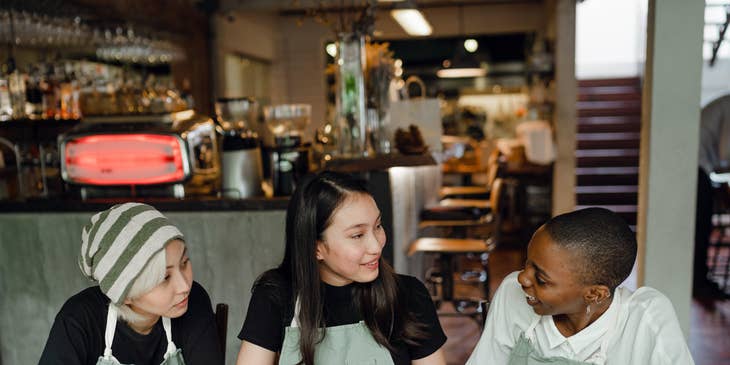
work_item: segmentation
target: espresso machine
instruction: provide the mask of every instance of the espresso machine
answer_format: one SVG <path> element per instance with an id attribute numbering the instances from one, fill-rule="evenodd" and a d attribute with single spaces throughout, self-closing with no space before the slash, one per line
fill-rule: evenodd
<path id="1" fill-rule="evenodd" d="M 299 178 L 308 173 L 309 169 L 309 154 L 311 143 L 303 143 L 303 133 L 311 119 L 311 105 L 305 104 L 281 104 L 264 107 L 265 124 L 274 137 L 274 145 L 268 148 L 270 174 L 274 196 L 287 196 L 292 194 Z"/>
<path id="2" fill-rule="evenodd" d="M 252 98 L 219 98 L 215 104 L 215 109 L 220 132 L 223 136 L 222 141 L 222 164 L 223 168 L 222 189 L 223 195 L 228 198 L 238 199 L 264 195 L 261 185 L 263 173 L 261 155 L 258 136 L 251 128 L 257 117 L 257 104 Z"/>

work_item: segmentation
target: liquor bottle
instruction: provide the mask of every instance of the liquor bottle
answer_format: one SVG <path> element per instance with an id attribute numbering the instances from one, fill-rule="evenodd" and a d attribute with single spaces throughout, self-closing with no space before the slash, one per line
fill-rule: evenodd
<path id="1" fill-rule="evenodd" d="M 12 106 L 10 98 L 10 94 L 7 75 L 1 72 L 0 73 L 0 121 L 6 121 L 12 119 Z"/>
<path id="2" fill-rule="evenodd" d="M 25 117 L 26 87 L 26 75 L 20 73 L 19 69 L 16 69 L 8 75 L 9 80 L 8 85 L 10 96 L 10 101 L 12 109 L 12 119 L 20 119 Z"/>
<path id="3" fill-rule="evenodd" d="M 26 99 L 25 112 L 28 118 L 33 119 L 43 119 L 43 94 L 40 85 L 41 76 L 38 69 L 34 68 L 30 73 L 26 87 Z"/>
<path id="4" fill-rule="evenodd" d="M 45 118 L 52 119 L 56 117 L 57 111 L 56 105 L 57 105 L 56 89 L 55 84 L 55 78 L 52 65 L 50 65 L 46 73 L 40 84 L 40 87 L 43 94 L 43 101 L 42 101 L 44 113 L 43 113 Z"/>

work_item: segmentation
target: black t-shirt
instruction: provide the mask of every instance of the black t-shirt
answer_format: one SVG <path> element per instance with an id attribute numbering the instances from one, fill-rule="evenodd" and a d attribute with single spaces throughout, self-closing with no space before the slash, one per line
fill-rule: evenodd
<path id="1" fill-rule="evenodd" d="M 278 353 L 283 343 L 285 328 L 289 326 L 293 315 L 294 309 L 284 286 L 268 285 L 256 285 L 249 304 L 247 315 L 238 338 Z M 424 331 L 429 335 L 427 339 L 420 341 L 419 346 L 410 346 L 400 341 L 390 341 L 395 348 L 397 353 L 391 353 L 395 364 L 411 365 L 411 361 L 429 356 L 441 347 L 446 342 L 446 337 L 441 327 L 433 303 L 427 290 L 419 280 L 411 276 L 399 275 L 398 298 L 406 301 L 405 305 L 417 321 L 425 325 Z M 357 323 L 363 319 L 352 297 L 353 284 L 339 287 L 324 284 L 325 288 L 324 304 L 325 308 L 325 322 L 328 327 Z"/>
<path id="2" fill-rule="evenodd" d="M 103 353 L 105 346 L 104 336 L 108 306 L 110 301 L 101 291 L 99 286 L 85 289 L 67 300 L 55 319 L 39 363 L 43 365 L 50 364 L 79 365 L 83 364 L 94 365 Z M 172 335 L 173 341 L 177 347 L 182 349 L 184 359 L 187 365 L 206 364 L 223 364 L 223 358 L 219 343 L 211 304 L 208 294 L 198 283 L 193 282 L 189 297 L 188 311 L 180 317 L 171 319 Z M 149 334 L 143 335 L 136 332 L 122 320 L 118 320 L 112 345 L 112 353 L 122 364 L 148 365 L 160 365 L 167 348 L 167 341 L 161 319 L 157 322 Z"/>

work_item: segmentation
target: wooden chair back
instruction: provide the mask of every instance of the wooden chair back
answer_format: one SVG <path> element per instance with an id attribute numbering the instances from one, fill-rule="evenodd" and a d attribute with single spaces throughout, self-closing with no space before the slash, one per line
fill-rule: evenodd
<path id="1" fill-rule="evenodd" d="M 225 361 L 226 344 L 227 336 L 227 330 L 228 314 L 229 306 L 224 303 L 218 303 L 216 306 L 215 313 L 214 315 L 220 347 L 223 355 Z"/>

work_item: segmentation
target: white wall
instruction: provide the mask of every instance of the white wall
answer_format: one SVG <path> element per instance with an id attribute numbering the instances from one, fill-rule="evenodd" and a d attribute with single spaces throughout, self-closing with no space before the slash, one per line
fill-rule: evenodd
<path id="1" fill-rule="evenodd" d="M 719 58 L 711 68 L 707 60 L 703 61 L 702 79 L 702 84 L 701 103 L 704 105 L 709 102 L 720 96 L 730 93 L 730 58 Z M 727 44 L 728 40 L 723 43 Z"/>
<path id="2" fill-rule="evenodd" d="M 578 79 L 622 77 L 630 77 L 642 74 L 645 51 L 647 4 L 646 0 L 589 0 L 577 5 L 576 14 L 576 75 Z"/>
<path id="3" fill-rule="evenodd" d="M 278 17 L 270 13 L 258 12 L 233 12 L 227 15 L 215 15 L 212 20 L 213 43 L 212 41 L 214 78 L 214 97 L 233 97 L 246 96 L 237 94 L 238 88 L 227 83 L 226 79 L 235 78 L 241 79 L 241 75 L 231 75 L 226 73 L 227 63 L 231 63 L 231 58 L 225 56 L 232 54 L 239 56 L 244 56 L 268 62 L 274 62 L 276 58 L 276 40 Z M 227 69 L 235 69 L 231 68 L 229 64 Z"/>

